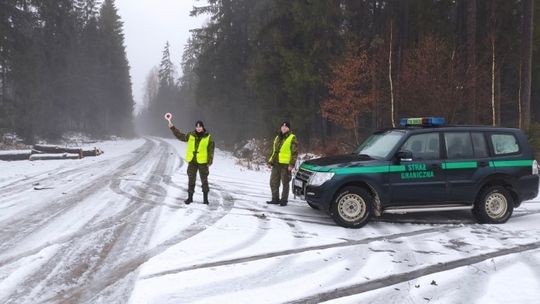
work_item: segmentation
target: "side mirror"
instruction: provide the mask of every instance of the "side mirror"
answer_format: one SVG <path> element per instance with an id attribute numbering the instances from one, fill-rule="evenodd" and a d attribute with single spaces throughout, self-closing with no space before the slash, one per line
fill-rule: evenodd
<path id="1" fill-rule="evenodd" d="M 411 151 L 404 150 L 406 151 L 400 151 L 396 153 L 396 159 L 400 161 L 401 162 L 411 162 L 413 159 L 413 155 Z"/>

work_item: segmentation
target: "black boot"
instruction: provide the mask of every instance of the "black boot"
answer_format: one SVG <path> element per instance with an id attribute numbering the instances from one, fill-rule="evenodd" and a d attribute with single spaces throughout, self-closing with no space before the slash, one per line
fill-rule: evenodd
<path id="1" fill-rule="evenodd" d="M 287 206 L 288 201 L 287 200 L 283 200 L 283 199 L 279 201 L 280 206 Z"/>
<path id="2" fill-rule="evenodd" d="M 185 201 L 184 200 L 185 204 L 189 204 L 193 202 L 193 193 L 188 193 L 188 197 Z"/>
<path id="3" fill-rule="evenodd" d="M 272 198 L 272 200 L 270 201 L 265 202 L 268 204 L 280 204 L 280 201 L 276 199 Z"/>
<path id="4" fill-rule="evenodd" d="M 208 197 L 208 192 L 204 192 L 203 195 L 203 204 L 209 204 Z"/>

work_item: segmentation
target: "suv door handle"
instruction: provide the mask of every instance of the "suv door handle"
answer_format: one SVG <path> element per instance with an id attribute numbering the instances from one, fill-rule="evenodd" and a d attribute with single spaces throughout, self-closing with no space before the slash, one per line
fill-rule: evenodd
<path id="1" fill-rule="evenodd" d="M 478 164 L 479 167 L 484 167 L 488 166 L 488 162 L 486 161 L 479 161 Z"/>

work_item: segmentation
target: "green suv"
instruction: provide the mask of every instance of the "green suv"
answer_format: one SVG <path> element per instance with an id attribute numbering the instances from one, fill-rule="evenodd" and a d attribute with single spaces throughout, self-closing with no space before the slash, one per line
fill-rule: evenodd
<path id="1" fill-rule="evenodd" d="M 380 216 L 384 213 L 398 213 L 458 210 L 470 210 L 480 223 L 504 223 L 511 217 L 514 208 L 519 206 L 521 202 L 537 197 L 539 183 L 538 168 L 533 152 L 524 133 L 518 129 L 484 126 L 448 126 L 441 117 L 401 119 L 399 127 L 376 132 L 369 137 L 351 154 L 308 160 L 301 165 L 293 180 L 293 194 L 303 197 L 312 208 L 327 211 L 338 225 L 351 228 L 359 228 L 366 224 L 372 216 Z"/>

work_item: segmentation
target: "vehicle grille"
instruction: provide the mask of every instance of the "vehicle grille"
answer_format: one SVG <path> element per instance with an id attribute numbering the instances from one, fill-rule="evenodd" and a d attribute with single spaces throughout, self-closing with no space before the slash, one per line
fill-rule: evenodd
<path id="1" fill-rule="evenodd" d="M 308 182 L 310 178 L 313 174 L 313 172 L 305 169 L 300 168 L 296 174 L 296 179 L 298 179 L 303 181 L 306 183 Z"/>

